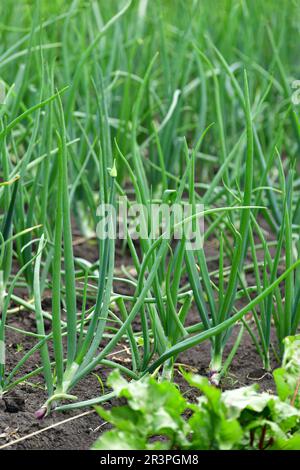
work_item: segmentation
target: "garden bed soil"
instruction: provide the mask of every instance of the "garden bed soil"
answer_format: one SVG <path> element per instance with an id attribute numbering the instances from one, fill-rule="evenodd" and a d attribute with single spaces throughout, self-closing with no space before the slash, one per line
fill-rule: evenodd
<path id="1" fill-rule="evenodd" d="M 42 377 L 35 377 L 28 383 L 20 385 L 0 400 L 0 449 L 49 449 L 53 450 L 74 449 L 82 450 L 90 448 L 93 443 L 102 432 L 108 429 L 108 425 L 100 418 L 94 410 L 84 409 L 68 412 L 54 412 L 42 421 L 38 421 L 33 415 L 46 399 Z M 261 369 L 261 361 L 249 336 L 245 331 L 237 353 L 234 358 L 228 374 L 222 381 L 222 389 L 230 389 L 251 384 L 255 382 L 259 383 L 262 390 L 273 391 L 274 387 L 272 376 Z M 207 369 L 210 359 L 210 342 L 205 342 L 181 354 L 178 358 L 177 362 L 186 368 L 203 375 L 207 375 Z M 99 379 L 104 383 L 110 371 L 100 365 L 95 372 L 80 382 L 72 392 L 81 400 L 99 396 L 103 393 Z M 34 344 L 30 336 L 21 338 L 19 332 L 7 329 L 7 344 L 8 348 L 7 361 L 8 369 L 19 360 L 24 351 L 29 350 Z M 20 310 L 9 318 L 9 324 L 27 331 L 35 331 L 33 313 Z M 88 244 L 75 243 L 75 255 L 93 261 L 97 259 L 95 243 Z M 175 366 L 174 379 L 189 400 L 195 400 L 197 396 L 197 391 L 190 388 L 181 376 L 179 367 Z M 113 360 L 126 364 L 129 359 L 126 348 L 120 344 L 113 354 Z M 39 361 L 39 356 L 37 352 L 26 363 L 22 370 L 24 374 L 36 368 Z M 237 327 L 233 332 L 225 351 L 225 358 L 233 345 L 238 331 Z M 123 262 L 125 266 L 129 260 L 121 256 L 119 248 L 116 257 L 116 266 L 119 270 Z M 199 321 L 197 312 L 193 309 L 190 313 L 190 322 Z M 216 254 L 216 249 L 213 242 L 207 245 L 211 254 Z M 115 287 L 115 291 L 126 293 L 126 288 L 124 284 Z M 42 307 L 51 310 L 51 299 L 46 299 Z M 272 358 L 272 367 L 277 367 L 276 360 Z M 105 406 L 111 406 L 113 402 L 107 402 Z"/>
<path id="2" fill-rule="evenodd" d="M 68 412 L 55 412 L 41 421 L 36 420 L 34 413 L 45 400 L 45 394 L 41 379 L 18 387 L 0 401 L 0 448 L 8 444 L 7 449 L 78 449 L 82 450 L 89 449 L 100 433 L 109 428 L 93 410 L 85 409 Z M 229 374 L 222 380 L 222 388 L 229 389 L 251 384 L 255 382 L 259 383 L 262 390 L 273 391 L 274 385 L 271 374 L 262 370 L 259 357 L 246 332 L 237 354 L 234 359 Z M 177 361 L 195 372 L 206 375 L 210 357 L 210 346 L 208 342 L 200 345 L 180 355 Z M 82 400 L 102 395 L 102 391 L 97 377 L 92 374 L 80 383 L 73 392 Z M 194 401 L 198 395 L 196 390 L 189 387 L 183 379 L 177 367 L 174 378 L 189 400 Z M 12 332 L 8 334 L 8 345 L 16 352 L 16 341 L 20 340 L 16 333 Z M 104 381 L 109 371 L 103 368 L 99 368 L 95 371 Z M 36 358 L 34 357 L 27 362 L 26 369 L 30 370 L 35 368 L 37 363 Z M 121 362 L 127 359 L 126 351 L 115 355 Z M 32 342 L 28 341 L 24 344 L 24 349 L 32 348 Z M 229 343 L 229 347 L 234 343 L 235 331 Z M 111 401 L 105 405 L 111 407 Z M 19 438 L 27 438 L 18 442 Z M 273 366 L 277 366 L 274 360 Z M 75 419 L 66 421 L 71 418 Z"/>

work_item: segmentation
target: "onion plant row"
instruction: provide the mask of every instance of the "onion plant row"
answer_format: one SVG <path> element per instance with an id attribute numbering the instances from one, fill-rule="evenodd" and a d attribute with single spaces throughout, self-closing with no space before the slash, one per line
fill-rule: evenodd
<path id="1" fill-rule="evenodd" d="M 234 14 L 245 27 L 242 35 L 231 18 L 229 30 L 220 26 L 218 17 L 210 14 L 209 2 L 192 1 L 188 6 L 176 0 L 175 7 L 160 1 L 96 2 L 86 3 L 76 0 L 62 9 L 59 0 L 53 9 L 37 2 L 33 16 L 19 5 L 11 5 L 11 16 L 5 12 L 0 66 L 6 98 L 0 109 L 1 203 L 0 268 L 0 391 L 1 395 L 34 377 L 43 375 L 46 395 L 37 412 L 39 419 L 54 408 L 62 410 L 91 405 L 111 398 L 111 392 L 83 401 L 75 393 L 76 385 L 96 370 L 117 368 L 131 380 L 141 380 L 147 374 L 172 380 L 181 353 L 205 342 L 210 342 L 211 360 L 207 367 L 212 382 L 219 383 L 237 352 L 244 335 L 249 334 L 265 369 L 271 369 L 270 355 L 281 356 L 284 337 L 297 333 L 300 321 L 300 282 L 299 238 L 300 216 L 298 167 L 296 157 L 299 150 L 299 120 L 296 106 L 291 103 L 288 64 L 296 52 L 286 45 L 286 33 L 277 26 L 282 13 L 290 19 L 297 9 L 286 1 L 280 10 L 272 9 L 272 1 L 266 1 L 262 13 L 271 20 L 270 25 L 254 21 L 261 13 L 252 1 L 220 8 L 219 14 L 224 21 Z M 129 231 L 121 246 L 130 264 L 117 271 L 116 258 L 121 244 L 115 238 L 97 239 L 98 205 L 109 204 L 116 209 L 123 196 L 145 207 L 144 225 L 149 236 L 134 239 Z M 152 239 L 151 205 L 155 202 L 171 205 L 189 203 L 194 212 L 180 224 L 204 217 L 203 247 L 190 251 L 186 238 L 176 239 L 177 220 L 170 218 L 170 238 L 163 232 Z M 4 356 L 10 353 L 6 339 L 11 330 L 31 340 L 32 346 L 8 369 Z M 17 310 L 35 318 L 31 330 L 17 328 L 11 319 Z M 94 246 L 94 261 L 74 255 L 79 232 L 85 246 Z M 113 353 L 125 347 L 130 360 L 121 364 Z M 209 256 L 205 247 L 213 238 L 218 257 Z M 39 365 L 31 371 L 26 368 L 27 360 L 39 356 Z M 269 46 L 253 52 L 258 39 Z M 241 46 L 234 53 L 227 37 Z M 51 296 L 51 309 L 45 308 L 44 297 Z M 198 204 L 204 205 L 200 214 L 196 209 Z M 129 288 L 124 295 L 120 285 Z"/>

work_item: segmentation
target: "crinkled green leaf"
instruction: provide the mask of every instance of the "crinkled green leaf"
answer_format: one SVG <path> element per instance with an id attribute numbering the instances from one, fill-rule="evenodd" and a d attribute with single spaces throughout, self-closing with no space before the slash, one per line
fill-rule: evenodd
<path id="1" fill-rule="evenodd" d="M 132 409 L 143 411 L 153 412 L 163 406 L 173 412 L 173 415 L 177 415 L 182 413 L 186 407 L 186 400 L 184 399 L 175 385 L 169 382 L 164 382 L 158 383 L 153 378 L 149 377 L 139 381 L 128 382 L 122 378 L 119 371 L 115 370 L 109 376 L 108 384 L 112 387 L 119 397 L 123 397 L 127 398 Z"/>
<path id="2" fill-rule="evenodd" d="M 207 378 L 202 376 L 188 373 L 185 373 L 184 377 L 190 385 L 199 389 L 205 396 L 210 403 L 213 409 L 217 412 L 221 404 L 220 400 L 221 398 L 221 390 L 211 384 Z"/>
<path id="3" fill-rule="evenodd" d="M 172 432 L 176 432 L 180 426 L 178 420 L 173 419 L 171 415 L 164 409 L 158 409 L 152 416 L 150 419 L 152 429 L 158 433 L 162 432 L 164 433 L 168 433 L 168 431 Z"/>
<path id="4" fill-rule="evenodd" d="M 175 385 L 169 382 L 157 382 L 151 377 L 145 377 L 141 380 L 128 382 L 122 378 L 119 371 L 114 371 L 109 378 L 109 383 L 118 396 L 126 399 L 128 404 L 115 407 L 108 411 L 100 407 L 96 408 L 100 416 L 113 425 L 115 429 L 103 434 L 93 448 L 109 450 L 117 449 L 122 450 L 140 449 L 154 450 L 171 449 L 204 450 L 257 449 L 300 449 L 300 410 L 293 405 L 297 388 L 300 366 L 298 338 L 287 338 L 283 366 L 274 374 L 279 392 L 279 396 L 259 391 L 258 385 L 254 385 L 224 392 L 214 386 L 205 378 L 198 375 L 183 374 L 190 385 L 202 392 L 196 403 L 188 403 Z M 189 419 L 183 417 L 184 412 L 189 412 Z"/>
<path id="5" fill-rule="evenodd" d="M 143 429 L 144 415 L 136 410 L 132 410 L 129 406 L 120 406 L 118 407 L 113 407 L 111 411 L 103 410 L 103 408 L 98 407 L 97 410 L 101 417 L 115 426 L 119 429 L 125 431 L 132 431 L 139 428 Z M 145 436 L 146 434 L 146 428 L 145 430 Z"/>
<path id="6" fill-rule="evenodd" d="M 287 400 L 291 395 L 291 389 L 290 385 L 286 379 L 286 373 L 285 369 L 281 368 L 277 368 L 273 373 L 274 380 L 276 384 L 276 386 L 277 392 L 281 400 Z"/>
<path id="7" fill-rule="evenodd" d="M 254 383 L 254 385 L 238 388 L 240 389 L 231 390 L 223 392 L 222 396 L 222 400 L 225 405 L 227 409 L 228 417 L 233 418 L 239 418 L 242 412 L 246 409 L 251 410 L 257 413 L 262 412 L 268 405 L 273 396 L 267 393 L 262 393 L 258 392 L 258 387 Z"/>
<path id="8" fill-rule="evenodd" d="M 191 409 L 195 412 L 188 422 L 192 430 L 192 438 L 191 449 L 218 449 L 227 450 L 235 448 L 241 440 L 243 434 L 240 426 L 237 420 L 233 419 L 228 419 L 226 413 L 226 408 L 222 401 L 222 395 L 221 391 L 210 383 L 207 378 L 202 377 L 198 375 L 185 374 L 185 378 L 188 380 L 189 384 L 198 388 L 204 394 L 198 400 L 198 405 L 191 405 Z"/>
<path id="9" fill-rule="evenodd" d="M 220 424 L 219 437 L 219 450 L 229 450 L 235 447 L 241 440 L 243 433 L 240 425 L 237 420 L 227 420 L 223 419 Z"/>
<path id="10" fill-rule="evenodd" d="M 182 412 L 188 407 L 185 399 L 184 399 L 175 385 L 169 382 L 163 382 L 159 383 L 150 377 L 146 377 L 143 381 L 128 382 L 120 376 L 119 371 L 114 371 L 109 378 L 109 384 L 117 394 L 117 396 L 126 398 L 128 403 L 127 406 L 114 407 L 110 413 L 100 407 L 98 411 L 101 416 L 119 429 L 119 430 L 135 432 L 141 436 L 146 440 L 151 437 L 159 434 L 168 437 L 175 443 L 177 435 L 182 444 L 185 442 L 185 434 L 186 422 L 182 416 Z"/>
<path id="11" fill-rule="evenodd" d="M 291 336 L 284 339 L 284 354 L 281 368 L 275 370 L 273 374 L 277 389 L 278 396 L 283 400 L 292 400 L 297 408 L 300 408 L 300 388 L 297 394 L 297 388 L 299 388 L 300 372 L 300 335 Z"/>
<path id="12" fill-rule="evenodd" d="M 300 425 L 300 410 L 276 397 L 273 401 L 271 405 L 271 413 L 273 421 L 280 424 L 281 428 L 286 432 L 295 427 Z"/>
<path id="13" fill-rule="evenodd" d="M 189 425 L 191 429 L 192 433 L 191 440 L 191 449 L 195 449 L 208 450 L 217 446 L 217 442 L 215 442 L 215 431 L 213 428 L 210 415 L 203 406 L 202 410 L 198 408 L 194 407 L 195 412 L 189 420 Z"/>
<path id="14" fill-rule="evenodd" d="M 228 420 L 220 407 L 220 413 L 216 414 L 209 405 L 207 401 L 205 407 L 204 401 L 201 407 L 198 408 L 188 422 L 192 432 L 191 439 L 190 449 L 194 449 L 211 450 L 216 449 L 229 450 L 237 447 L 240 442 L 243 435 L 242 430 L 237 420 Z"/>
<path id="15" fill-rule="evenodd" d="M 287 439 L 280 439 L 276 440 L 276 441 L 272 447 L 272 450 L 300 450 L 300 434 L 297 434 Z"/>
<path id="16" fill-rule="evenodd" d="M 143 450 L 147 449 L 146 444 L 146 440 L 141 438 L 137 435 L 131 432 L 125 432 L 113 430 L 105 433 L 96 441 L 92 447 L 92 450 Z"/>

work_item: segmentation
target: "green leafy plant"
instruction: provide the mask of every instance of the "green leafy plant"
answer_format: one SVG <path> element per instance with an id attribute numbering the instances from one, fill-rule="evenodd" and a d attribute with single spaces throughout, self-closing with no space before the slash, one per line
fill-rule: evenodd
<path id="1" fill-rule="evenodd" d="M 37 414 L 41 417 L 52 409 L 67 410 L 109 400 L 111 393 L 81 401 L 70 394 L 79 381 L 98 368 L 120 369 L 126 377 L 139 382 L 150 373 L 171 381 L 178 354 L 207 341 L 211 344 L 210 380 L 218 384 L 247 331 L 251 336 L 265 369 L 270 370 L 271 341 L 274 330 L 282 353 L 282 339 L 298 332 L 300 317 L 300 220 L 299 139 L 299 107 L 290 100 L 294 89 L 289 78 L 297 75 L 299 7 L 295 1 L 250 1 L 215 0 L 216 7 L 212 13 L 211 0 L 176 1 L 144 0 L 48 2 L 7 0 L 0 5 L 1 19 L 0 71 L 1 75 L 0 132 L 0 349 L 7 349 L 8 332 L 12 331 L 32 339 L 32 349 L 22 351 L 12 369 L 0 364 L 0 391 L 3 395 L 28 379 L 44 373 L 45 403 Z M 119 248 L 112 240 L 96 240 L 97 207 L 100 202 L 118 204 L 118 194 L 150 208 L 151 203 L 204 205 L 205 230 L 203 249 L 187 252 L 185 240 L 173 240 L 175 225 L 171 220 L 171 238 L 132 240 L 130 233 L 121 248 L 127 251 L 126 266 L 115 264 L 115 254 L 121 259 Z M 18 309 L 36 320 L 25 330 L 15 327 L 8 316 Z M 41 361 L 25 374 L 23 364 L 37 351 Z M 94 260 L 82 253 L 76 256 L 76 243 L 92 247 Z M 111 359 L 120 345 L 128 353 L 125 364 Z M 235 329 L 239 334 L 225 363 L 223 354 Z M 283 394 L 298 384 L 281 382 L 277 372 Z M 213 254 L 206 250 L 205 242 L 216 242 Z M 52 298 L 51 308 L 44 302 L 49 294 Z M 151 232 L 151 216 L 145 222 Z"/>
<path id="2" fill-rule="evenodd" d="M 277 395 L 258 391 L 258 385 L 253 385 L 223 392 L 211 384 L 207 378 L 183 372 L 188 384 L 201 393 L 196 403 L 190 403 L 173 383 L 165 382 L 158 382 L 151 376 L 137 382 L 128 382 L 120 376 L 119 371 L 114 371 L 109 378 L 109 384 L 113 389 L 115 396 L 126 399 L 126 404 L 108 410 L 101 407 L 95 407 L 102 418 L 113 425 L 113 429 L 104 433 L 94 444 L 93 449 L 107 450 L 116 449 L 141 449 L 236 450 L 240 449 L 275 450 L 300 449 L 300 410 L 299 406 L 300 392 L 299 388 L 300 374 L 300 336 L 286 338 L 284 360 L 281 368 L 274 371 L 274 377 L 277 389 Z"/>

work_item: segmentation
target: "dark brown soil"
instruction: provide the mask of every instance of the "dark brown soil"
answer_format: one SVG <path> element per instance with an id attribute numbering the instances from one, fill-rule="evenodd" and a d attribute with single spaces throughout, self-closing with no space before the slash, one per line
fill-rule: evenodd
<path id="1" fill-rule="evenodd" d="M 85 409 L 69 412 L 55 412 L 41 422 L 36 420 L 34 413 L 46 399 L 42 378 L 35 377 L 28 382 L 17 387 L 0 401 L 0 449 L 89 449 L 101 432 L 108 428 L 94 410 Z M 261 361 L 246 331 L 242 342 L 230 368 L 228 375 L 222 379 L 222 387 L 228 389 L 250 384 L 255 382 L 259 383 L 263 390 L 274 390 L 274 385 L 271 374 L 264 372 L 261 368 Z M 177 362 L 205 376 L 210 360 L 210 343 L 206 342 L 180 355 Z M 7 362 L 8 368 L 15 364 L 26 350 L 30 349 L 34 343 L 31 338 L 22 336 L 13 330 L 7 330 L 7 343 L 8 347 Z M 99 396 L 103 393 L 98 379 L 95 374 L 91 374 L 77 386 L 73 393 L 81 400 L 87 399 Z M 10 325 L 29 331 L 34 329 L 34 320 L 31 313 L 23 311 L 13 315 L 9 320 Z M 93 261 L 97 260 L 94 243 L 82 245 L 79 240 L 75 247 L 75 255 Z M 189 388 L 181 376 L 179 369 L 176 366 L 174 379 L 190 400 L 195 399 L 197 392 Z M 31 357 L 22 369 L 23 374 L 36 368 L 39 363 L 39 357 L 38 353 Z M 128 362 L 128 356 L 121 343 L 118 348 L 113 354 L 114 359 L 124 363 Z M 99 366 L 95 372 L 104 382 L 110 370 Z M 234 342 L 238 330 L 234 330 L 225 352 L 225 358 Z M 118 249 L 117 258 L 117 269 L 119 269 L 123 261 L 126 266 L 126 261 Z M 211 255 L 216 255 L 216 248 L 214 242 L 207 244 Z M 193 309 L 190 313 L 190 321 L 195 322 L 198 314 Z M 43 308 L 51 309 L 51 299 L 45 299 Z M 114 287 L 118 292 L 127 288 L 122 285 Z M 276 363 L 273 358 L 271 367 L 276 367 Z M 217 265 L 216 261 L 212 261 L 212 266 Z"/>
<path id="2" fill-rule="evenodd" d="M 72 412 L 57 412 L 46 418 L 41 422 L 36 420 L 34 413 L 45 400 L 45 393 L 41 381 L 35 380 L 29 383 L 21 385 L 12 392 L 0 400 L 0 447 L 9 443 L 8 449 L 89 449 L 100 433 L 107 429 L 107 425 L 103 421 L 95 412 L 83 414 L 90 410 L 83 409 Z M 228 375 L 223 380 L 222 385 L 224 389 L 233 388 L 258 382 L 263 390 L 274 390 L 274 385 L 271 374 L 264 372 L 261 368 L 261 363 L 248 335 L 245 333 L 243 342 L 234 359 Z M 203 375 L 206 374 L 210 358 L 210 343 L 204 343 L 180 355 L 178 362 Z M 75 388 L 74 392 L 81 400 L 99 396 L 103 393 L 96 375 L 90 375 Z M 195 399 L 196 391 L 189 388 L 176 367 L 174 379 L 190 400 Z M 11 348 L 15 348 L 16 334 L 10 332 L 8 342 Z M 96 372 L 104 381 L 109 371 L 99 368 Z M 36 366 L 36 359 L 34 358 L 27 363 L 28 370 Z M 16 444 L 12 441 L 28 435 L 26 439 Z M 126 354 L 123 353 L 117 356 L 121 360 L 126 360 Z M 68 423 L 63 421 L 75 416 L 79 416 Z M 30 434 L 41 430 L 45 431 L 30 437 Z M 233 342 L 235 333 L 229 342 L 228 350 Z M 33 345 L 29 342 L 25 344 L 25 350 Z M 51 426 L 61 422 L 59 426 L 50 428 Z"/>

